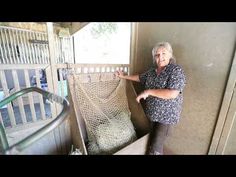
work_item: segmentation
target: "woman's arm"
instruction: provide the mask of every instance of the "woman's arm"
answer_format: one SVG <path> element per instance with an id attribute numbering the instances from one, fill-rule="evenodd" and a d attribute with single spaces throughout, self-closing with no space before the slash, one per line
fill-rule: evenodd
<path id="1" fill-rule="evenodd" d="M 136 100 L 139 104 L 141 98 L 145 99 L 149 96 L 152 96 L 164 99 L 173 99 L 177 97 L 180 91 L 179 90 L 169 89 L 148 89 L 150 90 L 146 90 L 139 95 L 138 96 L 136 99 Z"/>
<path id="2" fill-rule="evenodd" d="M 122 79 L 125 79 L 133 81 L 140 82 L 139 77 L 139 75 L 129 75 L 129 76 L 124 74 L 124 72 L 119 70 L 116 72 L 116 76 Z"/>

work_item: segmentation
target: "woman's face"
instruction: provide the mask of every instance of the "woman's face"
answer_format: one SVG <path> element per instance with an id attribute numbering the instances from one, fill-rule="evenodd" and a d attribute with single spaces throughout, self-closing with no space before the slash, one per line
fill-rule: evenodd
<path id="1" fill-rule="evenodd" d="M 159 48 L 156 52 L 154 57 L 155 57 L 156 62 L 159 67 L 163 67 L 169 64 L 170 58 L 172 57 L 171 54 L 166 48 L 163 47 Z"/>

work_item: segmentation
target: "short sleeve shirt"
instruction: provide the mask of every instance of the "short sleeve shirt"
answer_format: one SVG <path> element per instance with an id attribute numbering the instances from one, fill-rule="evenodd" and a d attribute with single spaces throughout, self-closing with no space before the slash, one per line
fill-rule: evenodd
<path id="1" fill-rule="evenodd" d="M 170 89 L 179 90 L 179 93 L 180 92 L 176 98 L 170 99 L 164 99 L 156 97 L 150 96 L 146 98 L 145 103 L 146 104 L 145 108 L 145 112 L 147 116 L 151 121 L 155 122 L 159 122 L 165 124 L 175 124 L 179 122 L 180 116 L 182 110 L 183 96 L 183 92 L 186 82 L 186 80 L 185 75 L 183 70 L 179 65 L 175 64 L 168 64 L 162 72 L 158 75 L 157 74 L 154 67 L 149 69 L 148 71 L 144 73 L 139 75 L 140 82 L 145 88 L 146 89 Z"/>

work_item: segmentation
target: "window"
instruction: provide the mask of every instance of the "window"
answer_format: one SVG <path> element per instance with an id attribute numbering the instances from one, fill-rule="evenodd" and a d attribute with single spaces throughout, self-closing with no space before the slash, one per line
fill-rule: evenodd
<path id="1" fill-rule="evenodd" d="M 125 22 L 126 23 L 121 22 L 115 23 L 98 23 L 92 22 L 94 23 L 90 23 L 83 28 L 81 30 L 74 34 L 74 39 L 75 63 L 84 63 L 107 64 L 129 64 L 130 58 L 130 49 L 131 27 L 131 23 Z"/>

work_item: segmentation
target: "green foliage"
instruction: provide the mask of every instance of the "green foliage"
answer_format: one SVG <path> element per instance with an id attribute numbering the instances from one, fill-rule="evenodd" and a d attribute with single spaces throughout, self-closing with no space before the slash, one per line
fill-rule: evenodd
<path id="1" fill-rule="evenodd" d="M 100 38 L 102 36 L 106 36 L 104 37 L 109 38 L 109 35 L 113 33 L 117 33 L 117 31 L 118 25 L 115 23 L 97 23 L 92 27 L 91 32 L 92 36 L 95 38 Z"/>

